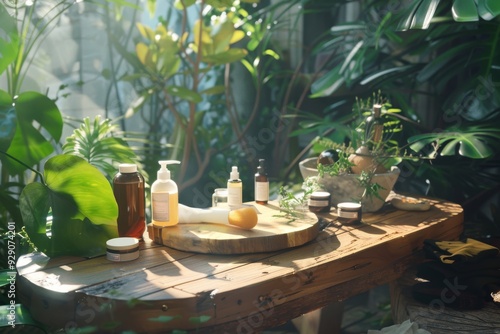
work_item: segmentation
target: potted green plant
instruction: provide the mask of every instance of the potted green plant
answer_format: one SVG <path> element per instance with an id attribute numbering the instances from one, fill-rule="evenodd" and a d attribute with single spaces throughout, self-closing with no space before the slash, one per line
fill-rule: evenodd
<path id="1" fill-rule="evenodd" d="M 358 99 L 353 109 L 353 114 L 344 125 L 337 124 L 347 135 L 347 144 L 342 136 L 342 142 L 336 142 L 326 137 L 316 139 L 315 145 L 322 148 L 321 154 L 304 160 L 299 163 L 300 170 L 304 179 L 315 177 L 319 185 L 330 193 L 333 205 L 343 202 L 350 201 L 361 202 L 363 212 L 375 212 L 381 208 L 390 193 L 398 178 L 400 170 L 396 165 L 404 158 L 413 158 L 401 150 L 396 141 L 390 138 L 402 130 L 400 120 L 392 115 L 400 112 L 400 109 L 393 108 L 389 102 L 383 102 L 381 94 L 379 93 L 366 100 Z"/>

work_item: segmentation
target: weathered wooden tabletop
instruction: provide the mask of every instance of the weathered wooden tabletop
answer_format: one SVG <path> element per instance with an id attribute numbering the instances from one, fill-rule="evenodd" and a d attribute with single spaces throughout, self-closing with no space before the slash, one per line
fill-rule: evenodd
<path id="1" fill-rule="evenodd" d="M 430 200 L 432 204 L 430 211 L 417 212 L 396 210 L 388 205 L 375 214 L 364 213 L 362 224 L 343 227 L 336 219 L 335 212 L 322 215 L 326 222 L 319 224 L 320 231 L 314 240 L 298 247 L 271 252 L 230 255 L 214 255 L 182 251 L 153 243 L 147 236 L 142 244 L 139 259 L 130 262 L 112 263 L 103 256 L 90 259 L 67 257 L 49 259 L 42 254 L 24 255 L 18 262 L 18 291 L 21 303 L 28 307 L 34 318 L 54 328 L 97 328 L 99 333 L 129 330 L 139 333 L 167 333 L 173 330 L 195 331 L 199 333 L 251 333 L 274 326 L 335 301 L 340 301 L 398 278 L 409 265 L 422 246 L 425 239 L 456 240 L 462 231 L 463 211 L 459 205 L 438 200 Z"/>

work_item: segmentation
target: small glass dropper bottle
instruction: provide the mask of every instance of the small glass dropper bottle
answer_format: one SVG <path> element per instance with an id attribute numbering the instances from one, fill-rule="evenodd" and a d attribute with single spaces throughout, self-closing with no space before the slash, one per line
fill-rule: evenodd
<path id="1" fill-rule="evenodd" d="M 257 172 L 254 179 L 255 181 L 255 202 L 258 204 L 267 204 L 269 199 L 269 182 L 265 167 L 265 159 L 259 159 L 259 165 L 257 168 Z"/>
<path id="2" fill-rule="evenodd" d="M 232 166 L 232 170 L 230 174 L 230 177 L 227 182 L 228 198 L 228 206 L 238 206 L 242 205 L 242 182 L 239 177 L 238 166 Z"/>

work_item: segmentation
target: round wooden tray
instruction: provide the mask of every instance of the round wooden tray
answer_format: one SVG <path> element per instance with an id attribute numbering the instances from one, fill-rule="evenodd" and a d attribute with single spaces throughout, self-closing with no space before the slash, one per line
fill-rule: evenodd
<path id="1" fill-rule="evenodd" d="M 246 230 L 226 225 L 205 223 L 193 224 L 181 224 L 171 227 L 158 228 L 149 226 L 149 237 L 156 242 L 179 250 L 193 252 L 215 254 L 238 254 L 277 251 L 302 245 L 314 239 L 319 234 L 319 223 L 315 214 L 310 212 L 303 212 L 300 217 L 293 219 L 284 216 L 284 213 L 280 211 L 276 202 L 269 202 L 266 206 L 253 203 L 246 203 L 254 206 L 259 211 L 257 224 L 252 230 Z"/>

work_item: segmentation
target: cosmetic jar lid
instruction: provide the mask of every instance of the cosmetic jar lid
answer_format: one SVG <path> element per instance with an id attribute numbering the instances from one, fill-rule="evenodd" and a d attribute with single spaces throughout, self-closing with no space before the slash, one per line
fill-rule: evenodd
<path id="1" fill-rule="evenodd" d="M 360 203 L 352 202 L 341 202 L 343 203 L 338 203 L 337 208 L 339 208 L 343 210 L 352 211 L 356 211 L 362 208 Z"/>
<path id="2" fill-rule="evenodd" d="M 330 193 L 325 191 L 316 191 L 312 193 L 310 197 L 316 199 L 329 199 L 330 195 Z"/>
<path id="3" fill-rule="evenodd" d="M 139 257 L 139 240 L 135 238 L 129 237 L 120 237 L 111 239 L 106 242 L 107 254 L 107 258 L 108 260 L 117 262 L 128 261 L 136 259 Z"/>

